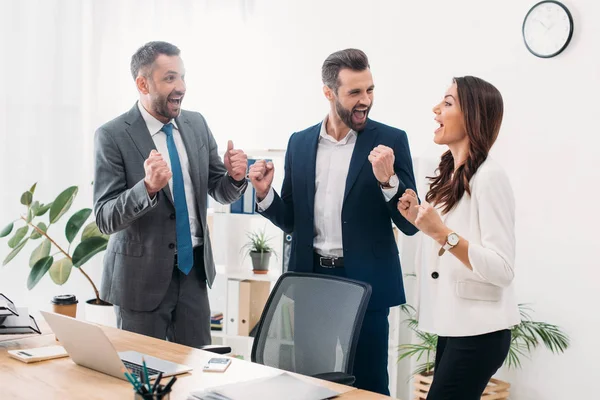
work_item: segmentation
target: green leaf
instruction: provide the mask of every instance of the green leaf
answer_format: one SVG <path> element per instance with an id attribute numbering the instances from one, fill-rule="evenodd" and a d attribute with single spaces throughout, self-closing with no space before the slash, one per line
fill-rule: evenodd
<path id="1" fill-rule="evenodd" d="M 63 285 L 68 279 L 70 275 L 73 265 L 70 259 L 66 257 L 53 263 L 49 271 L 50 276 L 55 283 L 59 285 Z"/>
<path id="2" fill-rule="evenodd" d="M 69 220 L 65 228 L 65 234 L 67 239 L 69 243 L 73 243 L 72 242 L 83 225 L 90 215 L 93 210 L 86 208 L 79 211 L 73 215 Z"/>
<path id="3" fill-rule="evenodd" d="M 33 210 L 30 208 L 29 207 L 27 214 L 26 222 L 29 224 L 32 220 L 34 216 Z"/>
<path id="4" fill-rule="evenodd" d="M 19 228 L 15 233 L 13 237 L 8 241 L 8 244 L 10 248 L 15 248 L 23 239 L 26 235 L 28 231 L 29 227 L 28 226 L 24 226 L 24 227 Z"/>
<path id="5" fill-rule="evenodd" d="M 77 194 L 78 190 L 77 186 L 73 186 L 68 188 L 58 195 L 52 205 L 50 209 L 50 224 L 55 223 L 68 211 L 72 204 Z"/>
<path id="6" fill-rule="evenodd" d="M 43 236 L 36 230 L 34 229 L 29 237 L 33 240 L 39 239 L 39 238 Z M 47 231 L 47 227 L 45 223 L 44 222 L 40 222 L 37 226 L 41 231 L 45 232 Z"/>
<path id="7" fill-rule="evenodd" d="M 53 203 L 52 201 L 51 203 L 50 203 L 46 205 L 40 205 L 38 209 L 36 211 L 36 216 L 42 216 L 52 207 Z"/>
<path id="8" fill-rule="evenodd" d="M 36 201 L 33 201 L 30 207 L 30 209 L 35 217 L 36 214 L 39 209 L 40 205 L 39 201 L 35 200 Z"/>
<path id="9" fill-rule="evenodd" d="M 33 184 L 29 191 L 30 192 L 32 193 L 32 196 L 35 192 L 36 186 L 37 186 L 37 182 Z"/>
<path id="10" fill-rule="evenodd" d="M 32 267 L 41 259 L 49 256 L 50 254 L 51 246 L 51 242 L 47 239 L 46 239 L 32 252 L 30 258 L 29 262 L 29 266 Z"/>
<path id="11" fill-rule="evenodd" d="M 32 203 L 33 195 L 30 191 L 28 191 L 23 193 L 20 200 L 21 204 L 28 206 Z"/>
<path id="12" fill-rule="evenodd" d="M 4 227 L 0 232 L 0 238 L 8 236 L 11 233 L 14 226 L 14 224 L 12 221 L 11 223 Z"/>
<path id="13" fill-rule="evenodd" d="M 95 221 L 93 221 L 84 227 L 81 237 L 82 242 L 83 241 L 89 238 L 94 237 L 103 237 L 108 240 L 108 235 L 105 235 L 101 233 Z"/>
<path id="14" fill-rule="evenodd" d="M 20 252 L 25 245 L 29 239 L 30 238 L 27 238 L 15 247 L 6 257 L 3 262 L 3 266 L 7 264 Z"/>
<path id="15" fill-rule="evenodd" d="M 78 268 L 84 264 L 96 254 L 106 249 L 108 241 L 105 237 L 93 237 L 83 241 L 78 245 L 74 251 L 72 258 L 73 264 L 74 267 Z"/>
<path id="16" fill-rule="evenodd" d="M 33 289 L 53 264 L 53 256 L 49 256 L 39 260 L 32 268 L 29 275 L 27 283 L 27 287 L 29 290 Z"/>

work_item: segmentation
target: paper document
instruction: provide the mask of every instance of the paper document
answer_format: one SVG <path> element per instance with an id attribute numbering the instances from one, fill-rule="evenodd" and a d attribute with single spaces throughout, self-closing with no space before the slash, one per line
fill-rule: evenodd
<path id="1" fill-rule="evenodd" d="M 189 395 L 188 400 L 254 400 L 258 399 L 265 400 L 322 400 L 331 398 L 339 395 L 339 393 L 325 387 L 302 380 L 286 373 L 283 373 L 272 377 L 264 378 L 216 387 L 202 391 L 194 392 Z"/>

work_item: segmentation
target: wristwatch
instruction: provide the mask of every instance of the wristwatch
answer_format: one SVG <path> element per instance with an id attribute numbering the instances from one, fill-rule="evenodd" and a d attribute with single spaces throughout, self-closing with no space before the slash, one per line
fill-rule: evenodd
<path id="1" fill-rule="evenodd" d="M 384 183 L 380 183 L 381 188 L 386 189 L 394 188 L 398 186 L 399 180 L 396 174 L 395 174 L 391 176 L 388 181 Z"/>
<path id="2" fill-rule="evenodd" d="M 459 243 L 460 239 L 459 235 L 454 232 L 452 232 L 447 235 L 446 239 L 446 243 L 440 249 L 438 255 L 441 256 L 448 250 L 452 249 L 454 247 Z"/>

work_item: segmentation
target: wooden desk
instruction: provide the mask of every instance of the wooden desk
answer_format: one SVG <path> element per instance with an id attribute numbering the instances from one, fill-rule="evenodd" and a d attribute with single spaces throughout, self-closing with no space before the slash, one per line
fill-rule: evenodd
<path id="1" fill-rule="evenodd" d="M 0 342 L 0 387 L 2 399 L 58 399 L 62 400 L 81 399 L 134 399 L 131 383 L 76 365 L 69 357 L 29 364 L 8 357 L 7 350 L 47 346 L 57 344 L 52 333 L 16 340 Z M 134 350 L 171 361 L 188 365 L 194 368 L 193 372 L 178 376 L 171 395 L 172 400 L 186 399 L 190 392 L 221 385 L 276 375 L 280 370 L 242 360 L 235 359 L 225 373 L 205 373 L 201 369 L 214 354 L 204 351 L 108 327 L 102 327 L 117 351 Z M 300 375 L 295 375 L 302 378 L 322 385 L 342 393 L 338 398 L 344 400 L 382 400 L 391 398 L 373 393 Z"/>

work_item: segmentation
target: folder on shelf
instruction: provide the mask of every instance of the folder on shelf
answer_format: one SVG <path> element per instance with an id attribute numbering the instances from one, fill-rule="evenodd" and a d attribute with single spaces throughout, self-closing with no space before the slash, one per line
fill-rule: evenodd
<path id="1" fill-rule="evenodd" d="M 255 191 L 251 184 L 249 184 L 245 192 L 241 198 L 235 202 L 231 204 L 230 209 L 230 213 L 247 214 L 255 214 Z M 256 159 L 248 159 L 248 169 L 258 160 Z M 267 159 L 267 162 L 272 161 Z"/>
<path id="2" fill-rule="evenodd" d="M 249 336 L 253 329 L 258 323 L 269 296 L 270 292 L 270 282 L 266 281 L 243 280 L 245 281 L 228 280 L 228 289 L 226 331 L 227 335 L 232 335 Z"/>

